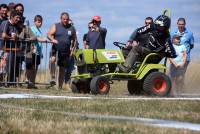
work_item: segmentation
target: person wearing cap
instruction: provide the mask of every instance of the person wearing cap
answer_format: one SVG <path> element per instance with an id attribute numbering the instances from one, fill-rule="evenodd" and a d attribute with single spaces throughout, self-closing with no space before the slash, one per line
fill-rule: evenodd
<path id="1" fill-rule="evenodd" d="M 185 46 L 181 44 L 180 43 L 180 37 L 182 37 L 178 35 L 174 35 L 172 38 L 173 45 L 175 49 L 177 57 L 175 58 L 169 58 L 170 64 L 170 70 L 169 72 L 172 82 L 174 89 L 173 87 L 174 95 L 178 94 L 176 93 L 181 90 L 183 86 L 183 83 L 184 67 L 187 61 L 186 58 L 187 60 L 187 52 L 186 52 L 187 50 Z"/>
<path id="2" fill-rule="evenodd" d="M 91 29 L 88 31 L 86 39 L 86 48 L 93 49 L 104 49 L 106 45 L 105 41 L 107 32 L 107 29 L 100 26 L 101 24 L 101 17 L 99 16 L 95 16 L 92 18 L 92 22 L 91 20 L 92 24 Z"/>

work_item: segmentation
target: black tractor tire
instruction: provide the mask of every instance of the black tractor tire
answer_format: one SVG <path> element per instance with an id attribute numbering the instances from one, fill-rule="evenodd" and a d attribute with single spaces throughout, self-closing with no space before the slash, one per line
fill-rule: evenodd
<path id="1" fill-rule="evenodd" d="M 87 94 L 85 93 L 90 93 L 90 79 L 77 79 L 79 80 L 74 80 L 71 85 L 72 92 L 75 93 L 82 93 Z"/>
<path id="2" fill-rule="evenodd" d="M 97 76 L 95 77 L 91 80 L 90 85 L 91 93 L 96 95 L 97 94 L 105 95 L 109 93 L 110 88 L 110 84 L 108 79 L 106 77 L 102 76 Z"/>
<path id="3" fill-rule="evenodd" d="M 143 85 L 143 89 L 148 95 L 157 96 L 164 97 L 162 96 L 167 96 L 171 90 L 172 85 L 171 82 L 170 78 L 164 73 L 160 72 L 153 72 L 146 76 L 146 78 L 144 80 Z"/>
<path id="4" fill-rule="evenodd" d="M 141 94 L 143 89 L 141 88 L 143 88 L 142 85 L 142 81 L 140 80 L 128 80 L 127 84 L 127 88 L 130 95 L 140 95 Z"/>
<path id="5" fill-rule="evenodd" d="M 78 81 L 77 80 L 73 80 L 75 81 L 72 81 L 71 85 L 71 89 L 73 93 L 80 93 L 80 90 L 78 88 L 78 83 L 77 85 Z"/>

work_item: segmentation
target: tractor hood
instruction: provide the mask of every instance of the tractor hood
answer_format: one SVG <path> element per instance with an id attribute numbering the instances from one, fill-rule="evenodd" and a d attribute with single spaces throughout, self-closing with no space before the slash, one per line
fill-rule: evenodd
<path id="1" fill-rule="evenodd" d="M 80 58 L 85 61 L 83 62 L 86 64 L 103 63 L 120 63 L 124 62 L 124 57 L 121 51 L 119 50 L 113 50 L 97 49 L 96 50 L 90 49 L 80 49 L 76 52 L 75 56 L 76 54 L 76 59 L 79 60 Z"/>

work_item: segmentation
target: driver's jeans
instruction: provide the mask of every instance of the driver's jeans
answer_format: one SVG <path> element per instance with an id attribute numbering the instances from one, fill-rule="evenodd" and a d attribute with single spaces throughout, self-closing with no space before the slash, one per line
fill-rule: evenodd
<path id="1" fill-rule="evenodd" d="M 132 68 L 132 67 L 136 61 L 138 61 L 145 58 L 145 56 L 149 54 L 150 52 L 151 54 L 151 50 L 150 50 L 147 48 L 143 47 L 139 45 L 135 46 L 133 46 L 128 55 L 125 61 L 124 66 L 128 68 Z"/>

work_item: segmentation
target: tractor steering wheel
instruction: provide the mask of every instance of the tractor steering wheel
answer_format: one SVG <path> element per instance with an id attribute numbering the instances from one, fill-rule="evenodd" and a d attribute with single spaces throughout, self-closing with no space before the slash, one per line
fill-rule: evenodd
<path id="1" fill-rule="evenodd" d="M 125 48 L 126 44 L 125 43 L 117 42 L 113 42 L 113 44 L 121 49 L 125 49 L 126 47 Z"/>

